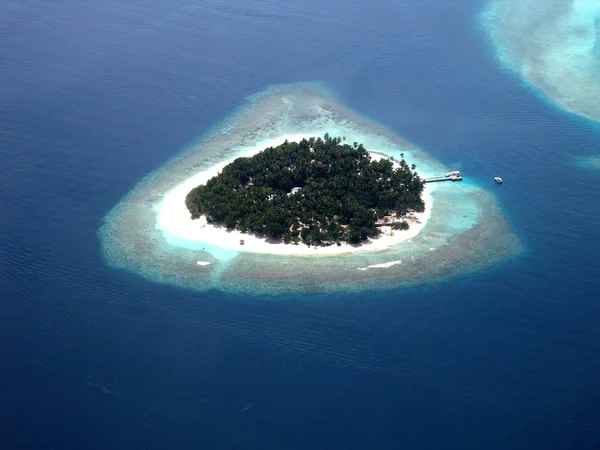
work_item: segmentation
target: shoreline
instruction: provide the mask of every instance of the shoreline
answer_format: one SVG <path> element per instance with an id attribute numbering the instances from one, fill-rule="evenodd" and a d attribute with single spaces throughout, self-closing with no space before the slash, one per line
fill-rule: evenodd
<path id="1" fill-rule="evenodd" d="M 294 244 L 274 243 L 253 235 L 208 224 L 204 215 L 193 221 L 185 204 L 186 195 L 194 188 L 220 173 L 223 168 L 237 158 L 254 156 L 266 148 L 278 146 L 286 140 L 295 141 L 314 136 L 308 134 L 287 134 L 257 145 L 230 159 L 220 163 L 192 176 L 166 193 L 158 208 L 158 218 L 156 226 L 165 236 L 187 241 L 196 248 L 199 244 L 247 253 L 254 253 L 274 255 L 319 256 L 328 256 L 359 252 L 368 252 L 384 250 L 415 237 L 421 232 L 430 217 L 433 200 L 431 193 L 433 187 L 425 187 L 423 191 L 423 200 L 425 204 L 425 211 L 421 213 L 412 213 L 408 220 L 410 224 L 409 230 L 391 230 L 391 227 L 381 227 L 382 234 L 377 238 L 361 245 L 355 246 L 345 243 L 338 245 L 310 247 L 302 243 Z M 373 160 L 378 160 L 388 156 L 381 152 L 369 152 Z M 244 245 L 239 244 L 243 238 Z"/>

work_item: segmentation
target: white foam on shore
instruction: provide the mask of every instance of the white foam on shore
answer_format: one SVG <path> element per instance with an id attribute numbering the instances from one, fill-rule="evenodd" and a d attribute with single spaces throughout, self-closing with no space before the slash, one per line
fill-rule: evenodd
<path id="1" fill-rule="evenodd" d="M 199 185 L 204 184 L 211 178 L 219 174 L 224 167 L 240 156 L 250 157 L 269 147 L 278 146 L 286 140 L 293 142 L 312 137 L 312 134 L 287 134 L 268 141 L 261 142 L 250 148 L 246 148 L 233 158 L 218 164 L 191 177 L 167 193 L 158 208 L 158 218 L 156 227 L 160 229 L 168 242 L 182 247 L 198 249 L 198 243 L 229 250 L 228 255 L 235 251 L 279 255 L 299 255 L 303 256 L 324 255 L 337 255 L 356 252 L 384 250 L 415 237 L 424 227 L 431 214 L 433 203 L 431 192 L 434 186 L 427 186 L 422 193 L 426 211 L 414 214 L 408 230 L 391 230 L 391 227 L 381 227 L 381 236 L 360 246 L 354 246 L 344 243 L 340 245 L 309 247 L 304 244 L 272 243 L 262 238 L 235 230 L 228 230 L 224 227 L 217 227 L 207 223 L 205 215 L 193 221 L 185 203 L 185 198 L 190 191 Z M 373 161 L 387 156 L 376 152 L 371 153 Z M 212 255 L 220 260 L 219 252 Z M 240 240 L 244 240 L 244 244 L 240 245 Z"/>

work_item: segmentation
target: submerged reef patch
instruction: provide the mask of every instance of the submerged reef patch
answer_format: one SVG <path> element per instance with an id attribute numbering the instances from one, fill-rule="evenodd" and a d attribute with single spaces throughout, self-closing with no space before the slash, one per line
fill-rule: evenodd
<path id="1" fill-rule="evenodd" d="M 600 0 L 556 0 L 549 2 L 545 0 L 489 0 L 481 16 L 483 26 L 489 34 L 499 58 L 505 66 L 516 73 L 558 106 L 570 112 L 600 122 Z"/>
<path id="2" fill-rule="evenodd" d="M 600 170 L 600 156 L 593 155 L 591 156 L 584 156 L 576 158 L 576 165 L 587 169 Z"/>
<path id="3" fill-rule="evenodd" d="M 432 201 L 427 221 L 419 234 L 395 245 L 358 248 L 336 254 L 312 254 L 304 249 L 302 254 L 276 254 L 247 252 L 242 245 L 221 245 L 217 242 L 203 242 L 187 239 L 160 223 L 161 209 L 170 193 L 197 174 L 236 158 L 250 149 L 261 148 L 278 137 L 292 135 L 322 136 L 326 133 L 363 143 L 368 150 L 396 158 L 403 154 L 408 163 L 415 163 L 422 178 L 447 173 L 448 168 L 386 128 L 363 117 L 342 104 L 331 91 L 318 84 L 302 83 L 274 86 L 247 99 L 245 104 L 178 155 L 139 182 L 104 218 L 99 237 L 105 259 L 110 266 L 134 272 L 149 280 L 197 290 L 211 289 L 260 295 L 267 294 L 375 290 L 433 282 L 488 267 L 520 252 L 521 246 L 491 193 L 467 183 L 437 183 L 428 188 Z"/>

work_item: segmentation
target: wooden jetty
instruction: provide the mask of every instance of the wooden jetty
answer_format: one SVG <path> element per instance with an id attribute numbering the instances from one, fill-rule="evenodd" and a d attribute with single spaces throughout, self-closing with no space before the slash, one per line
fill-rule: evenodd
<path id="1" fill-rule="evenodd" d="M 427 178 L 422 181 L 425 183 L 437 182 L 446 181 L 460 181 L 463 179 L 462 176 L 455 176 L 451 177 L 441 177 Z"/>
<path id="2" fill-rule="evenodd" d="M 437 182 L 446 181 L 460 181 L 463 179 L 462 174 L 458 171 L 453 171 L 448 173 L 443 176 L 430 178 L 427 178 L 422 181 L 425 183 Z"/>

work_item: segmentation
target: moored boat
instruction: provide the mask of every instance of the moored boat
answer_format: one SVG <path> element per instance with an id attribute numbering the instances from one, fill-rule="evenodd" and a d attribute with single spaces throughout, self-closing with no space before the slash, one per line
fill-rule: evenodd
<path id="1" fill-rule="evenodd" d="M 494 177 L 494 179 L 498 184 L 502 184 L 503 182 L 502 178 L 498 177 Z"/>

